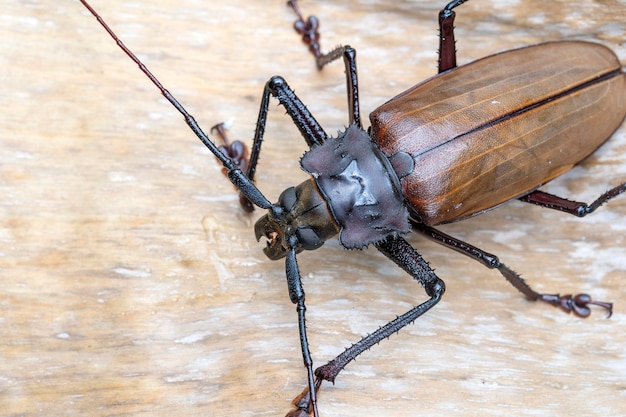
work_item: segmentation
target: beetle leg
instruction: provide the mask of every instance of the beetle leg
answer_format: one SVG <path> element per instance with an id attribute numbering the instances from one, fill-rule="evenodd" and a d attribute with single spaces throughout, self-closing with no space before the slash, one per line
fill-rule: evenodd
<path id="1" fill-rule="evenodd" d="M 261 149 L 269 107 L 269 101 L 271 95 L 279 100 L 299 130 L 309 147 L 323 143 L 328 136 L 324 130 L 314 117 L 283 78 L 279 76 L 274 76 L 265 85 L 261 101 L 259 113 L 256 125 L 251 154 L 247 174 L 253 181 Z"/>
<path id="2" fill-rule="evenodd" d="M 318 378 L 332 382 L 342 369 L 364 351 L 395 333 L 421 316 L 437 304 L 441 299 L 445 291 L 445 284 L 433 271 L 428 264 L 406 240 L 398 235 L 392 235 L 375 245 L 378 250 L 394 262 L 420 283 L 431 298 L 381 327 L 354 344 L 328 363 L 316 369 L 315 374 Z"/>
<path id="3" fill-rule="evenodd" d="M 269 102 L 270 96 L 275 97 L 285 109 L 299 130 L 309 147 L 323 143 L 329 137 L 324 130 L 307 108 L 281 76 L 274 76 L 266 83 L 262 97 L 249 162 L 245 159 L 246 147 L 237 140 L 229 144 L 222 126 L 219 124 L 213 127 L 227 146 L 218 150 L 225 154 L 244 171 L 244 165 L 247 165 L 246 175 L 250 182 L 254 181 L 269 110 Z M 342 52 L 336 56 L 343 56 L 346 69 L 346 78 L 349 115 L 349 124 L 355 124 L 361 128 L 357 73 L 356 66 L 356 51 L 348 45 L 337 50 Z M 241 194 L 240 202 L 245 211 L 253 211 L 252 205 L 247 202 L 245 197 Z M 176 102 L 175 106 L 186 118 L 191 117 L 181 105 Z M 175 100 L 168 91 L 161 88 L 162 93 L 172 102 L 168 97 Z M 205 145 L 205 141 L 199 136 Z"/>
<path id="4" fill-rule="evenodd" d="M 303 43 L 307 45 L 312 55 L 316 58 L 316 63 L 319 70 L 326 64 L 321 62 L 321 58 L 324 55 L 321 51 L 321 47 L 319 43 L 320 35 L 318 30 L 319 28 L 319 21 L 316 16 L 312 15 L 305 19 L 304 18 L 300 11 L 296 0 L 289 0 L 286 4 L 292 8 L 298 19 L 294 22 L 293 27 L 296 32 L 301 35 Z"/>
<path id="5" fill-rule="evenodd" d="M 431 298 L 381 327 L 352 345 L 339 355 L 324 365 L 315 370 L 316 381 L 315 386 L 317 390 L 323 380 L 333 382 L 342 369 L 364 351 L 369 349 L 376 344 L 395 333 L 421 316 L 437 304 L 441 299 L 445 290 L 445 284 L 434 272 L 427 263 L 404 238 L 398 235 L 392 235 L 375 245 L 379 251 L 393 261 L 419 282 Z M 308 406 L 308 397 L 305 392 L 294 400 L 294 405 L 298 408 L 287 415 L 289 417 L 301 416 Z"/>
<path id="6" fill-rule="evenodd" d="M 356 124 L 360 129 L 361 127 L 358 91 L 358 83 L 356 63 L 356 52 L 351 46 L 339 46 L 327 53 L 322 53 L 320 44 L 319 43 L 320 35 L 318 30 L 319 26 L 319 21 L 316 16 L 311 15 L 305 21 L 297 5 L 297 0 L 289 0 L 287 3 L 294 11 L 298 19 L 294 24 L 294 30 L 302 36 L 302 41 L 308 46 L 311 53 L 315 58 L 317 67 L 320 71 L 326 65 L 342 57 L 344 61 L 346 75 L 348 104 L 349 110 L 349 124 Z"/>
<path id="7" fill-rule="evenodd" d="M 306 413 L 312 412 L 315 417 L 319 417 L 316 404 L 316 394 L 321 382 L 315 380 L 313 369 L 313 362 L 310 353 L 306 330 L 305 315 L 306 310 L 305 301 L 305 294 L 302 285 L 300 272 L 297 264 L 296 253 L 297 238 L 293 235 L 286 238 L 290 247 L 286 257 L 286 274 L 288 286 L 288 292 L 292 303 L 297 305 L 298 321 L 300 338 L 301 350 L 303 357 L 304 365 L 307 370 L 308 380 L 307 389 L 310 394 L 306 396 L 308 400 L 306 403 Z M 300 415 L 291 413 L 288 415 Z"/>
<path id="8" fill-rule="evenodd" d="M 521 201 L 534 204 L 543 207 L 557 210 L 580 217 L 583 217 L 593 212 L 603 204 L 626 191 L 626 183 L 622 183 L 604 193 L 591 204 L 587 204 L 583 202 L 572 201 L 538 190 L 519 198 Z"/>
<path id="9" fill-rule="evenodd" d="M 457 66 L 456 59 L 456 55 L 454 31 L 454 21 L 456 14 L 453 9 L 469 0 L 455 0 L 447 4 L 439 13 L 439 47 L 438 72 L 441 73 Z"/>
<path id="10" fill-rule="evenodd" d="M 238 141 L 229 142 L 222 123 L 216 125 L 211 128 L 211 132 L 215 131 L 225 145 L 218 147 L 213 145 L 222 156 L 238 167 L 241 171 L 245 171 L 245 175 L 250 183 L 253 184 L 266 125 L 270 96 L 274 96 L 284 106 L 309 146 L 322 143 L 327 137 L 326 133 L 303 103 L 281 77 L 275 76 L 266 83 L 261 101 L 250 158 L 247 160 L 247 148 L 242 142 Z M 250 212 L 255 209 L 241 188 L 235 184 L 240 191 L 240 204 L 245 211 Z M 191 117 L 181 105 L 175 106 L 186 117 Z M 205 136 L 205 140 L 194 130 L 206 146 L 208 142 L 213 143 Z M 228 176 L 229 169 L 224 165 L 222 172 Z M 222 161 L 219 155 L 209 147 L 219 160 Z M 171 98 L 166 99 L 176 100 L 165 90 L 163 94 L 167 93 Z"/>
<path id="11" fill-rule="evenodd" d="M 499 261 L 498 257 L 431 227 L 410 219 L 414 231 L 419 232 L 434 241 L 469 257 L 481 263 L 485 266 L 491 269 L 497 269 L 511 284 L 531 301 L 543 301 L 560 308 L 567 313 L 573 312 L 580 317 L 587 317 L 591 312 L 589 305 L 597 305 L 606 309 L 609 313 L 608 318 L 612 313 L 612 303 L 599 301 L 593 301 L 589 295 L 585 294 L 570 295 L 548 294 L 539 293 L 532 289 L 520 275 Z"/>
<path id="12" fill-rule="evenodd" d="M 275 97 L 285 109 L 307 143 L 309 147 L 322 144 L 328 137 L 325 131 L 283 78 L 279 76 L 274 76 L 265 85 L 256 126 L 252 149 L 247 171 L 247 175 L 253 182 L 261 149 L 269 107 L 270 96 Z M 360 129 L 360 123 L 358 95 L 358 86 L 356 75 L 355 51 L 347 46 L 344 51 L 346 66 L 348 93 L 351 117 L 349 122 L 357 124 Z"/>

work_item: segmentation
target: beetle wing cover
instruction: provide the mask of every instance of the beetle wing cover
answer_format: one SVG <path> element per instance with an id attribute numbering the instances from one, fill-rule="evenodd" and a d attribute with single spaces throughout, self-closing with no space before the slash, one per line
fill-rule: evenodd
<path id="1" fill-rule="evenodd" d="M 411 155 L 416 163 L 413 172 L 402 179 L 403 192 L 415 217 L 427 224 L 434 225 L 459 220 L 485 211 L 530 192 L 567 171 L 594 151 L 619 127 L 626 115 L 626 77 L 615 54 L 605 46 L 584 42 L 554 42 L 509 51 L 487 57 L 436 76 L 404 92 L 371 113 L 372 137 L 387 155 L 402 151 Z"/>

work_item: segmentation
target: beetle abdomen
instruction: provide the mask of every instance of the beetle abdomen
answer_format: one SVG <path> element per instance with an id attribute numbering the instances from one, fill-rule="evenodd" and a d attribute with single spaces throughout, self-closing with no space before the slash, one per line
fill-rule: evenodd
<path id="1" fill-rule="evenodd" d="M 403 193 L 414 214 L 427 225 L 434 225 L 458 220 L 477 214 L 528 193 L 570 169 L 600 146 L 620 125 L 626 115 L 626 77 L 615 54 L 605 46 L 583 42 L 554 42 L 528 47 L 490 56 L 433 77 L 390 100 L 371 114 L 372 137 L 387 155 L 402 151 L 412 155 L 416 164 L 413 172 L 402 179 Z"/>

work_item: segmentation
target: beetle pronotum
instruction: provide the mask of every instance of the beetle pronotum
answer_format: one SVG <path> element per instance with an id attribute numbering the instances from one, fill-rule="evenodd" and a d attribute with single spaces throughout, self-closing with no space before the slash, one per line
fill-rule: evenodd
<path id="1" fill-rule="evenodd" d="M 298 15 L 295 27 L 316 58 L 319 68 L 341 57 L 346 63 L 350 126 L 336 138 L 330 138 L 282 77 L 272 77 L 265 86 L 252 152 L 245 172 L 232 159 L 243 154 L 231 147 L 218 148 L 202 131 L 194 119 L 116 36 L 85 0 L 81 0 L 168 100 L 184 116 L 187 124 L 223 165 L 231 182 L 239 189 L 247 202 L 269 211 L 255 226 L 256 237 L 269 239 L 265 252 L 270 259 L 285 259 L 290 298 L 297 305 L 301 348 L 308 377 L 307 389 L 297 400 L 291 415 L 318 414 L 315 395 L 323 380 L 333 381 L 340 371 L 362 352 L 407 325 L 438 303 L 444 292 L 444 283 L 402 236 L 412 229 L 499 272 L 529 299 L 547 302 L 584 317 L 590 313 L 589 305 L 599 305 L 611 312 L 611 303 L 596 301 L 584 294 L 562 296 L 538 293 L 493 255 L 436 230 L 432 226 L 468 218 L 515 199 L 583 217 L 626 190 L 626 182 L 614 187 L 590 204 L 575 202 L 537 190 L 540 186 L 569 170 L 603 143 L 622 122 L 626 114 L 626 77 L 615 55 L 605 47 L 583 42 L 548 43 L 497 54 L 457 68 L 453 29 L 454 11 L 464 0 L 451 1 L 440 13 L 440 45 L 439 74 L 390 100 L 370 114 L 372 127 L 368 134 L 361 127 L 355 50 L 346 45 L 323 55 L 319 49 L 316 19 L 302 19 L 294 0 L 289 2 Z M 336 234 L 344 248 L 360 248 L 372 244 L 423 285 L 430 299 L 367 336 L 314 372 L 306 333 L 304 292 L 295 255 L 305 249 L 314 250 Z M 280 101 L 310 147 L 300 164 L 313 178 L 286 190 L 273 205 L 253 183 L 271 95 Z"/>

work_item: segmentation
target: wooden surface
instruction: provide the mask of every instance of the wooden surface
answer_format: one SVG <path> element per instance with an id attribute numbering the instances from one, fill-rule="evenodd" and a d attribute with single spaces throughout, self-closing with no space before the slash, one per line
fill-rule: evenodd
<path id="1" fill-rule="evenodd" d="M 182 416 L 284 415 L 306 382 L 297 340 L 296 311 L 288 300 L 282 262 L 267 261 L 251 230 L 258 215 L 242 214 L 231 185 L 221 176 L 219 167 L 174 111 L 111 41 L 77 1 L 3 0 L 0 24 L 0 68 L 3 109 L 0 118 L 0 405 L 3 415 Z M 541 292 L 588 292 L 598 299 L 616 302 L 610 321 L 598 309 L 586 321 L 525 300 L 498 274 L 414 235 L 409 239 L 448 284 L 443 303 L 413 325 L 363 355 L 322 391 L 320 407 L 323 416 L 582 415 L 626 416 L 626 198 L 621 197 L 583 220 L 515 202 L 485 215 L 442 229 L 500 256 Z M 231 120 L 231 137 L 250 140 L 264 82 L 273 74 L 283 74 L 328 131 L 334 133 L 346 123 L 343 69 L 340 62 L 319 73 L 291 27 L 293 16 L 283 2 L 164 0 L 123 2 L 94 0 L 94 5 L 207 130 L 215 122 Z M 351 343 L 425 299 L 421 287 L 374 250 L 346 252 L 334 240 L 316 252 L 299 256 L 308 302 L 308 326 L 314 360 L 321 365 Z M 303 12 L 317 14 L 322 22 L 324 48 L 346 42 L 357 48 L 364 113 L 436 71 L 436 14 L 442 3 L 429 1 L 372 2 L 302 1 Z M 459 58 L 462 63 L 497 51 L 548 40 L 583 39 L 607 44 L 626 62 L 626 3 L 613 0 L 508 2 L 476 0 L 461 7 L 457 21 Z M 284 113 L 273 104 L 257 183 L 273 201 L 282 189 L 305 178 L 297 163 L 306 146 Z M 546 187 L 549 191 L 587 201 L 626 179 L 626 127 L 583 164 Z"/>

